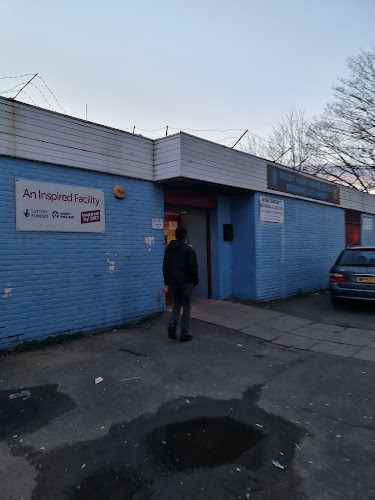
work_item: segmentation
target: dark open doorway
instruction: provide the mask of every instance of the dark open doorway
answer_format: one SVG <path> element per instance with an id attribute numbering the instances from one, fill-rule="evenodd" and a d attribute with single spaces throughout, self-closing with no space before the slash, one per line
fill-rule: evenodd
<path id="1" fill-rule="evenodd" d="M 202 209 L 174 207 L 166 207 L 164 217 L 164 229 L 165 245 L 169 244 L 170 241 L 176 238 L 174 234 L 176 227 L 184 226 L 188 230 L 187 243 L 193 247 L 197 255 L 199 278 L 199 285 L 197 290 L 194 295 L 209 298 L 211 297 L 210 249 L 209 226 L 209 217 L 208 210 Z"/>

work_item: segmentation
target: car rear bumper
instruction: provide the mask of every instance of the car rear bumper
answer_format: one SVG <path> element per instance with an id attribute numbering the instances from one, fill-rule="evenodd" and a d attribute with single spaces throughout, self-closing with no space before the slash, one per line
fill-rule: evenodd
<path id="1" fill-rule="evenodd" d="M 375 289 L 367 289 L 351 288 L 347 288 L 339 287 L 337 283 L 330 283 L 329 287 L 331 295 L 333 298 L 361 300 L 375 300 Z"/>

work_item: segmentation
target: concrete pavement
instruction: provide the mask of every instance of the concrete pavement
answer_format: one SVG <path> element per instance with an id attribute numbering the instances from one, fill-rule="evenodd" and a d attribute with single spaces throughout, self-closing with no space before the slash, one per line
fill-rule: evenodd
<path id="1" fill-rule="evenodd" d="M 168 339 L 166 329 L 170 316 L 168 312 L 138 326 L 92 336 L 41 350 L 0 357 L 0 498 L 10 500 L 104 500 L 146 500 L 234 500 L 252 498 L 259 500 L 373 500 L 375 496 L 375 477 L 373 463 L 375 452 L 374 420 L 375 416 L 375 365 L 366 361 L 288 348 L 241 331 L 284 316 L 282 335 L 288 335 L 286 314 L 264 314 L 270 311 L 222 302 L 202 301 L 201 313 L 231 325 L 235 330 L 193 318 L 190 325 L 195 340 L 182 344 Z M 308 326 L 295 319 L 293 325 L 296 329 Z M 194 301 L 193 314 L 199 314 L 199 301 Z M 104 379 L 96 385 L 96 377 Z"/>
<path id="2" fill-rule="evenodd" d="M 235 330 L 281 346 L 297 348 L 303 350 L 326 353 L 337 356 L 354 358 L 368 361 L 375 362 L 375 330 L 351 328 L 313 321 L 283 313 L 234 302 L 205 299 L 194 297 L 192 304 L 191 316 L 196 319 Z"/>

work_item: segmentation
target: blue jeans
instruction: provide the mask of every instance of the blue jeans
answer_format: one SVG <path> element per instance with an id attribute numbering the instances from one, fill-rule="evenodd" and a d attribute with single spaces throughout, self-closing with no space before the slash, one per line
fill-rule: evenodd
<path id="1" fill-rule="evenodd" d="M 173 305 L 172 314 L 171 318 L 170 325 L 175 328 L 178 320 L 181 308 L 182 306 L 183 310 L 181 325 L 181 332 L 185 334 L 189 333 L 190 311 L 190 305 L 193 288 L 193 286 L 190 282 L 189 284 L 173 284 L 169 285 L 172 294 L 173 300 Z"/>

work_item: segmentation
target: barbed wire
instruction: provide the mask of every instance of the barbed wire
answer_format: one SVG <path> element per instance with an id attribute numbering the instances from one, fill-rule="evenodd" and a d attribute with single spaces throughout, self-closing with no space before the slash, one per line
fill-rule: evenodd
<path id="1" fill-rule="evenodd" d="M 201 132 L 223 132 L 236 131 L 240 131 L 244 132 L 245 130 L 246 129 L 235 128 L 225 129 L 219 130 L 221 129 L 194 129 L 184 128 L 168 127 L 169 129 L 174 130 L 188 131 Z"/>
<path id="2" fill-rule="evenodd" d="M 172 130 L 184 132 L 188 131 L 189 132 L 224 133 L 234 131 L 243 132 L 246 130 L 239 128 L 217 129 L 200 129 L 182 128 L 172 127 L 168 126 L 168 131 Z M 163 135 L 152 135 L 149 133 L 156 132 L 161 131 L 161 130 L 165 131 L 167 128 L 167 126 L 156 129 L 143 129 L 135 126 L 133 127 L 123 128 L 123 130 L 133 130 L 133 134 L 139 131 L 148 133 L 147 136 L 151 139 L 156 139 L 161 138 L 166 136 Z M 247 131 L 244 137 L 248 135 L 255 137 L 259 140 L 269 144 L 272 142 L 254 133 L 247 130 Z M 220 139 L 214 139 L 214 142 L 219 143 L 219 144 L 227 140 L 231 140 L 238 139 L 238 136 L 231 136 Z"/>
<path id="3" fill-rule="evenodd" d="M 24 93 L 32 102 L 36 107 L 37 105 L 33 99 L 32 99 L 30 95 L 25 92 Z"/>
<path id="4" fill-rule="evenodd" d="M 26 83 L 27 82 L 23 82 L 19 84 L 18 84 L 10 89 L 6 90 L 7 91 L 0 92 L 0 96 L 1 95 L 8 93 L 14 92 L 14 89 L 16 89 L 20 87 Z"/>
<path id="5" fill-rule="evenodd" d="M 156 132 L 160 130 L 166 130 L 166 126 L 156 129 L 150 130 L 144 129 L 137 127 L 135 127 L 135 129 L 146 132 Z"/>
<path id="6" fill-rule="evenodd" d="M 218 140 L 218 142 L 223 142 L 227 140 L 238 139 L 238 136 L 230 136 L 232 137 L 228 137 Z"/>
<path id="7" fill-rule="evenodd" d="M 31 76 L 35 73 L 31 74 L 26 74 L 15 76 L 8 76 L 0 77 L 0 79 L 13 79 L 20 78 L 26 76 Z"/>
<path id="8" fill-rule="evenodd" d="M 57 112 L 49 102 L 42 91 L 33 83 L 31 81 L 30 85 L 31 85 L 38 90 L 39 93 L 41 94 L 48 105 L 53 111 Z"/>
<path id="9" fill-rule="evenodd" d="M 217 129 L 198 129 L 182 128 L 172 127 L 168 126 L 168 130 L 184 131 L 193 132 L 209 132 L 220 133 L 237 131 L 239 132 L 243 132 L 246 130 L 239 128 Z M 271 144 L 269 140 L 262 137 L 252 132 L 248 131 L 247 130 L 246 135 L 248 134 L 260 140 Z M 140 130 L 146 132 L 153 132 L 166 129 L 166 127 L 160 127 L 162 128 L 152 130 L 142 129 L 135 127 L 136 130 Z M 239 136 L 232 136 L 225 139 L 220 140 L 217 142 L 221 142 L 227 139 L 235 139 Z"/>
<path id="10" fill-rule="evenodd" d="M 39 75 L 38 74 L 38 78 L 41 79 L 44 84 L 49 91 L 51 93 L 55 100 L 58 105 L 62 111 L 66 114 L 67 114 L 65 110 L 62 107 L 58 101 L 55 95 L 49 87 L 43 78 Z"/>
<path id="11" fill-rule="evenodd" d="M 175 131 L 201 133 L 213 133 L 220 134 L 230 132 L 236 132 L 243 133 L 246 129 L 238 128 L 216 129 L 202 129 L 182 128 L 170 126 L 161 127 L 156 129 L 145 129 L 134 126 L 132 127 L 121 128 L 125 131 L 132 130 L 134 134 L 137 131 L 147 133 L 148 137 L 153 133 L 152 139 L 165 137 L 161 134 L 154 135 L 155 132 L 165 131 Z M 59 102 L 55 95 L 41 75 L 36 75 L 43 83 L 56 102 L 59 108 L 66 114 L 66 112 Z M 36 84 L 32 82 L 30 83 L 42 96 L 46 103 L 52 111 L 57 112 L 57 111 L 48 100 L 46 96 Z M 262 137 L 248 130 L 244 136 L 252 136 L 265 143 L 272 144 L 269 140 Z M 220 139 L 214 139 L 214 141 L 220 144 L 226 141 L 236 139 L 239 137 L 234 135 Z M 0 93 L 2 95 L 13 92 L 27 82 L 23 82 L 7 90 Z M 24 75 L 12 76 L 8 76 L 0 77 L 0 80 L 5 79 L 15 79 L 34 75 L 32 74 L 22 74 Z M 37 105 L 30 95 L 23 91 L 25 95 L 29 98 L 34 105 Z"/>
<path id="12" fill-rule="evenodd" d="M 56 96 L 46 82 L 43 77 L 38 74 L 37 76 L 43 83 L 49 92 L 53 97 L 60 109 L 66 114 L 68 114 L 61 105 L 58 100 Z M 57 112 L 55 108 L 51 104 L 48 100 L 46 96 L 36 84 L 31 82 L 29 83 L 40 93 L 47 104 L 53 111 Z M 0 92 L 0 95 L 9 94 L 16 91 L 20 87 L 28 82 L 23 82 L 13 87 L 2 92 Z M 10 76 L 6 76 L 0 77 L 0 80 L 7 79 L 16 79 L 34 75 L 32 74 L 22 74 L 24 75 Z M 34 105 L 37 105 L 30 95 L 23 91 L 24 94 L 28 96 L 28 98 L 32 101 Z"/>

